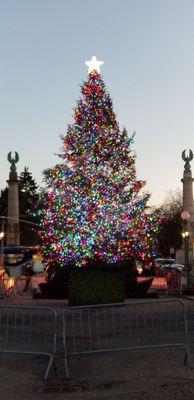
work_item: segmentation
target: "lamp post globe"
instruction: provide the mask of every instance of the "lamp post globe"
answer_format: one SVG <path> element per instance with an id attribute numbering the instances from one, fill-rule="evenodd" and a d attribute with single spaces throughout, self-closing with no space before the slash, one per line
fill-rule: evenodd
<path id="1" fill-rule="evenodd" d="M 190 217 L 190 213 L 187 211 L 182 211 L 181 215 L 181 219 L 184 221 L 188 221 Z"/>

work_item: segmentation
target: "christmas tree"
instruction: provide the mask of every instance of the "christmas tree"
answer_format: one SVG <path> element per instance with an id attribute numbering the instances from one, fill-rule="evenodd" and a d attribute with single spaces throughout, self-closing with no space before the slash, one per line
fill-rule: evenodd
<path id="1" fill-rule="evenodd" d="M 125 129 L 120 130 L 113 108 L 110 96 L 106 88 L 99 70 L 100 63 L 94 56 L 91 61 L 86 63 L 89 67 L 88 79 L 81 87 L 82 96 L 78 101 L 74 113 L 74 122 L 68 126 L 66 135 L 62 136 L 62 144 L 61 163 L 45 172 L 47 187 L 43 195 L 44 201 L 44 208 L 40 211 L 42 228 L 40 232 L 44 259 L 48 265 L 63 266 L 72 264 L 80 266 L 88 259 L 96 258 L 112 263 L 128 258 L 132 259 L 145 260 L 154 254 L 157 219 L 147 213 L 147 205 L 150 195 L 141 191 L 146 183 L 136 179 L 135 156 L 132 150 L 132 144 L 134 140 L 134 134 L 129 138 Z"/>

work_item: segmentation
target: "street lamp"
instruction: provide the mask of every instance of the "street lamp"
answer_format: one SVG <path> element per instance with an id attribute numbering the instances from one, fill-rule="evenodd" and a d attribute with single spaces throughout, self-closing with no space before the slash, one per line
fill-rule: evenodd
<path id="1" fill-rule="evenodd" d="M 192 288 L 192 282 L 191 271 L 189 261 L 189 232 L 187 228 L 188 221 L 190 217 L 190 216 L 189 212 L 185 211 L 184 210 L 181 214 L 181 217 L 183 221 L 184 225 L 184 229 L 182 233 L 182 235 L 184 242 L 184 262 L 185 266 L 186 282 L 186 290 L 190 291 Z"/>
<path id="2" fill-rule="evenodd" d="M 0 268 L 3 269 L 4 269 L 4 238 L 5 234 L 4 229 L 4 221 L 2 221 L 0 235 L 1 248 L 0 257 Z"/>

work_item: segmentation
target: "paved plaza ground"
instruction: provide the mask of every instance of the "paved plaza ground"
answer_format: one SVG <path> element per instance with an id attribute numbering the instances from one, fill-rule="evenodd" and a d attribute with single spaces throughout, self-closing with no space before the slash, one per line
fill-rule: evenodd
<path id="1" fill-rule="evenodd" d="M 31 400 L 35 399 L 46 400 L 56 399 L 75 400 L 90 400 L 94 399 L 105 400 L 156 400 L 194 399 L 194 370 L 184 365 L 184 350 L 175 349 L 163 349 L 141 350 L 110 354 L 86 356 L 71 360 L 71 378 L 68 380 L 64 379 L 64 365 L 61 359 L 57 360 L 58 374 L 57 378 L 52 372 L 47 383 L 41 379 L 46 365 L 45 360 L 39 357 L 13 356 L 1 356 L 0 377 L 0 399 Z M 51 306 L 55 308 L 58 314 L 62 313 L 63 308 L 68 306 L 61 300 L 34 300 L 27 296 L 24 298 L 15 298 L 5 299 L 1 300 L 1 304 L 16 304 L 32 306 Z M 192 299 L 184 299 L 188 312 L 192 360 L 194 364 L 194 328 L 193 324 L 194 316 L 194 301 Z"/>
<path id="2" fill-rule="evenodd" d="M 130 354 L 110 355 L 86 358 L 73 364 L 74 378 L 67 381 L 60 379 L 50 379 L 47 385 L 40 380 L 40 376 L 41 368 L 37 366 L 37 360 L 33 363 L 24 359 L 13 363 L 13 360 L 9 360 L 6 367 L 0 367 L 1 377 L 1 388 L 0 399 L 34 399 L 47 400 L 56 399 L 77 400 L 104 399 L 123 400 L 127 399 L 134 400 L 154 400 L 193 399 L 194 395 L 194 371 L 183 366 L 181 355 L 176 352 L 164 350 L 160 355 L 155 349 L 151 352 L 144 351 L 138 352 L 130 352 Z"/>

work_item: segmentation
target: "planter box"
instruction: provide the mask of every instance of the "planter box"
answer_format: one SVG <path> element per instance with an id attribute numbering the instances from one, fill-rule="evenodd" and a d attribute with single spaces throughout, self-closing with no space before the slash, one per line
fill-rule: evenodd
<path id="1" fill-rule="evenodd" d="M 124 269 L 120 267 L 108 266 L 103 267 L 93 266 L 94 267 L 73 268 L 69 270 L 69 283 L 68 287 L 69 299 L 69 306 L 76 306 L 97 304 L 120 303 L 125 301 L 125 276 Z"/>
<path id="2" fill-rule="evenodd" d="M 125 294 L 126 298 L 142 298 L 146 297 L 148 291 L 152 284 L 154 277 L 146 277 L 139 280 L 138 278 L 136 281 L 129 281 L 127 285 L 126 284 L 126 289 Z"/>

